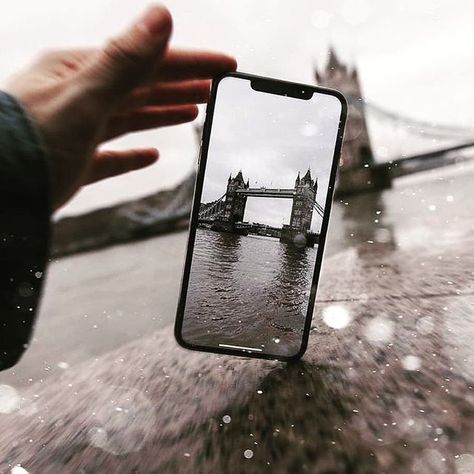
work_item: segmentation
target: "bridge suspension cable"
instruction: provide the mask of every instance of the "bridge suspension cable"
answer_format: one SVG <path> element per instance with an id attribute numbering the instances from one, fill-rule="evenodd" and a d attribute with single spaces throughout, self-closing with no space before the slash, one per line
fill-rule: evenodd
<path id="1" fill-rule="evenodd" d="M 324 213 L 324 210 L 320 204 L 316 201 L 314 201 L 314 205 L 313 206 L 314 208 L 320 216 L 321 217 L 323 217 Z"/>
<path id="2" fill-rule="evenodd" d="M 210 217 L 215 217 L 222 212 L 223 209 L 218 209 L 218 207 L 222 202 L 226 195 L 227 194 L 223 194 L 222 196 L 212 203 L 212 205 L 203 210 L 199 212 L 199 218 Z"/>
<path id="3" fill-rule="evenodd" d="M 313 200 L 309 198 L 306 199 L 310 202 L 311 207 L 317 212 L 320 217 L 323 217 L 324 213 L 324 208 L 315 200 Z"/>
<path id="4" fill-rule="evenodd" d="M 437 138 L 467 138 L 471 139 L 474 138 L 474 128 L 455 126 L 417 119 L 393 112 L 373 103 L 352 95 L 347 95 L 348 102 L 354 106 L 358 110 L 362 112 L 368 110 L 388 120 L 402 124 L 408 124 L 407 131 L 414 133 Z"/>

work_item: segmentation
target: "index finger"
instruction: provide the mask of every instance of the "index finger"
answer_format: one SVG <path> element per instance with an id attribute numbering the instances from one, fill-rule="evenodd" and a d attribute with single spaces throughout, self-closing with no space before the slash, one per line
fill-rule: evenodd
<path id="1" fill-rule="evenodd" d="M 226 72 L 235 71 L 237 64 L 234 58 L 223 54 L 203 51 L 181 50 L 170 50 L 165 55 L 158 66 L 154 75 L 155 79 L 166 81 L 172 81 L 190 79 L 207 79 Z"/>

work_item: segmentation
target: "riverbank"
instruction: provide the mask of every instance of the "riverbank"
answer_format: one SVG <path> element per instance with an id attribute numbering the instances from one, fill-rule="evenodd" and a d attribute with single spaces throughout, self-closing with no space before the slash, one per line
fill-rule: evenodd
<path id="1" fill-rule="evenodd" d="M 152 236 L 174 232 L 187 229 L 196 175 L 192 173 L 181 183 L 173 189 L 164 190 L 143 198 L 124 202 L 110 207 L 100 209 L 76 216 L 62 218 L 54 222 L 51 254 L 54 259 L 82 252 L 91 251 L 126 242 L 131 242 Z"/>

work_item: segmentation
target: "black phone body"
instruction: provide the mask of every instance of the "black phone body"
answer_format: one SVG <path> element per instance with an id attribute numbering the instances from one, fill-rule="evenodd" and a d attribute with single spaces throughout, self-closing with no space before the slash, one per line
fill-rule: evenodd
<path id="1" fill-rule="evenodd" d="M 175 326 L 175 336 L 179 344 L 187 349 L 240 356 L 291 361 L 300 358 L 306 350 L 314 306 L 347 110 L 345 97 L 339 91 L 236 72 L 224 75 L 214 80 L 205 118 L 184 270 Z"/>

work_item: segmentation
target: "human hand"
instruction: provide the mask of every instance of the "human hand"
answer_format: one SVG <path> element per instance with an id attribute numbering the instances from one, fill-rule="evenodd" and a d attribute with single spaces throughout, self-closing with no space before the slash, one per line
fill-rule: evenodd
<path id="1" fill-rule="evenodd" d="M 236 69 L 234 58 L 215 53 L 167 50 L 172 28 L 171 14 L 163 7 L 154 6 L 124 34 L 110 41 L 101 49 L 59 51 L 47 53 L 29 69 L 12 80 L 5 89 L 20 100 L 35 122 L 50 162 L 51 171 L 53 208 L 57 209 L 71 198 L 83 185 L 150 165 L 158 159 L 158 151 L 152 148 L 123 151 L 96 151 L 101 143 L 126 133 L 191 121 L 198 115 L 197 103 L 207 102 L 211 76 Z"/>

